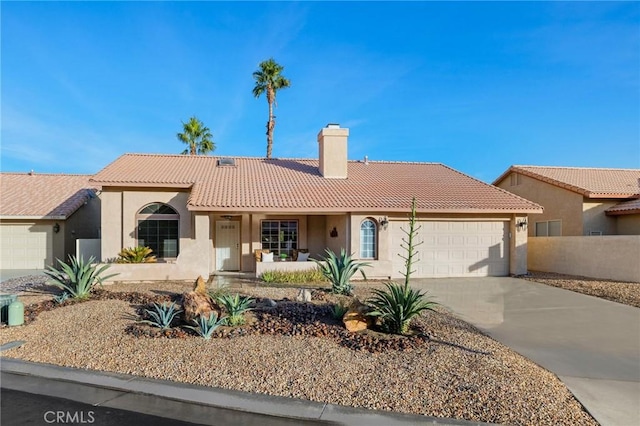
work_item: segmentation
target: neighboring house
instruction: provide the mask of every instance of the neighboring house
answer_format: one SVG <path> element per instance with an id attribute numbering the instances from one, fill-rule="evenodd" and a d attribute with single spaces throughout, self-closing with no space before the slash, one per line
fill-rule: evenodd
<path id="1" fill-rule="evenodd" d="M 224 158 L 204 156 L 125 154 L 95 175 L 91 182 L 102 189 L 102 259 L 113 258 L 124 247 L 143 245 L 151 246 L 162 262 L 145 265 L 113 265 L 121 280 L 140 279 L 192 278 L 198 274 L 206 276 L 218 270 L 256 272 L 256 252 L 262 249 L 291 257 L 295 250 L 308 250 L 313 258 L 319 258 L 327 248 L 337 252 L 343 247 L 357 258 L 369 260 L 373 267 L 366 270 L 368 277 L 398 277 L 404 268 L 403 229 L 407 229 L 412 197 L 416 197 L 420 224 L 418 254 L 414 268 L 416 277 L 478 276 L 520 274 L 526 272 L 526 234 L 515 225 L 529 214 L 543 212 L 539 205 L 463 174 L 444 165 L 431 163 L 347 161 L 348 129 L 329 124 L 318 135 L 319 159 Z"/>
<path id="2" fill-rule="evenodd" d="M 514 165 L 495 180 L 494 185 L 542 205 L 544 213 L 531 220 L 528 227 L 529 236 L 572 236 L 605 235 L 640 235 L 640 169 L 622 169 L 522 166 Z"/>
<path id="3" fill-rule="evenodd" d="M 47 266 L 54 265 L 56 259 L 65 260 L 69 254 L 75 254 L 75 241 L 80 238 L 99 239 L 100 213 L 100 201 L 97 197 L 95 189 L 89 182 L 89 175 L 41 174 L 33 173 L 0 173 L 0 269 L 43 269 Z"/>

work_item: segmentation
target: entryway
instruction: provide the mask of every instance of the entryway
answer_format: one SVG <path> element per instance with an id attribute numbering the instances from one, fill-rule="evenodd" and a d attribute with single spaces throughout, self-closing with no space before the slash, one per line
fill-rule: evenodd
<path id="1" fill-rule="evenodd" d="M 216 225 L 215 229 L 216 233 L 215 242 L 216 266 L 216 270 L 221 271 L 238 271 L 240 268 L 240 223 L 237 221 L 223 220 L 225 221 L 216 221 Z"/>

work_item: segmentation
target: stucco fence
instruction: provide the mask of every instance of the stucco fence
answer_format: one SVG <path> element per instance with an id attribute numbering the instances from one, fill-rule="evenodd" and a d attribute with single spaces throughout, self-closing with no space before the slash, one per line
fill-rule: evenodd
<path id="1" fill-rule="evenodd" d="M 608 279 L 620 281 L 640 282 L 640 235 L 631 235 L 629 236 L 588 236 L 566 237 L 529 237 L 528 242 L 528 269 L 535 271 L 552 272 L 603 279 Z"/>

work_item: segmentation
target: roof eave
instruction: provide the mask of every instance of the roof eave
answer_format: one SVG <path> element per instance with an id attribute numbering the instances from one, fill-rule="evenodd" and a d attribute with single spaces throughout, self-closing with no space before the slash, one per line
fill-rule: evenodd
<path id="1" fill-rule="evenodd" d="M 53 215 L 49 216 L 47 215 L 43 216 L 39 215 L 0 215 L 0 220 L 58 220 L 63 221 L 67 219 L 70 215 L 67 216 L 63 215 Z"/>
<path id="2" fill-rule="evenodd" d="M 275 214 L 298 213 L 330 214 L 343 213 L 407 213 L 407 208 L 391 207 L 363 207 L 351 208 L 301 207 L 282 208 L 274 207 L 245 207 L 201 206 L 187 205 L 189 211 L 210 212 L 251 213 L 266 213 Z M 482 209 L 476 208 L 454 209 L 417 209 L 416 213 L 427 214 L 435 213 L 452 214 L 538 214 L 543 213 L 543 208 L 531 208 L 518 209 L 514 208 L 496 209 Z"/>
<path id="3" fill-rule="evenodd" d="M 103 190 L 106 187 L 110 187 L 143 188 L 167 188 L 184 189 L 188 189 L 192 187 L 194 183 L 150 183 L 134 182 L 136 183 L 128 182 L 99 181 L 93 181 L 91 182 L 97 185 L 100 185 Z"/>

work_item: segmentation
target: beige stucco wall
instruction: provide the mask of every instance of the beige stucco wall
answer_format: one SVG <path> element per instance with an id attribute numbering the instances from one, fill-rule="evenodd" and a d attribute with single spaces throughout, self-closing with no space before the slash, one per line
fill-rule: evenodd
<path id="1" fill-rule="evenodd" d="M 573 236 L 583 235 L 583 229 L 582 208 L 583 196 L 574 192 L 566 190 L 524 175 L 520 175 L 520 184 L 511 186 L 510 174 L 497 185 L 497 186 L 531 201 L 538 203 L 544 208 L 543 214 L 535 214 L 529 215 L 528 235 L 531 237 L 535 236 L 535 222 L 553 220 L 562 220 L 562 236 Z"/>
<path id="2" fill-rule="evenodd" d="M 309 250 L 310 256 L 317 259 L 321 256 L 325 255 L 326 242 L 330 238 L 329 233 L 327 230 L 327 224 L 326 217 L 313 215 L 314 216 L 308 216 L 307 221 L 307 249 Z"/>
<path id="3" fill-rule="evenodd" d="M 616 230 L 618 235 L 640 235 L 640 214 L 635 214 L 631 215 L 625 215 L 613 216 L 616 220 Z"/>
<path id="4" fill-rule="evenodd" d="M 343 248 L 353 253 L 353 248 L 348 245 L 351 237 L 350 220 L 349 216 L 346 213 L 341 215 L 330 215 L 326 216 L 326 227 L 325 229 L 326 247 L 336 253 L 340 253 L 340 250 Z M 338 233 L 338 237 L 331 237 L 330 233 L 335 226 Z"/>
<path id="5" fill-rule="evenodd" d="M 510 268 L 509 273 L 512 275 L 522 275 L 528 272 L 527 259 L 528 232 L 517 227 L 516 224 L 526 219 L 526 215 L 513 215 L 509 225 L 510 240 L 509 247 L 509 254 Z"/>
<path id="6" fill-rule="evenodd" d="M 612 201 L 608 200 L 589 199 L 585 198 L 583 204 L 583 235 L 589 235 L 591 231 L 600 231 L 604 235 L 616 235 L 616 221 L 614 217 L 607 216 L 604 211 L 620 202 L 616 200 Z"/>
<path id="7" fill-rule="evenodd" d="M 86 204 L 82 206 L 72 215 L 65 221 L 64 231 L 65 245 L 65 251 L 66 255 L 72 254 L 76 254 L 76 239 L 100 239 L 101 213 L 101 201 L 99 197 L 88 199 Z"/>
<path id="8" fill-rule="evenodd" d="M 530 270 L 538 271 L 562 273 L 566 274 L 624 281 L 640 282 L 640 262 L 638 262 L 638 253 L 640 253 L 640 235 L 632 236 L 584 236 L 560 238 L 546 237 L 539 237 L 529 238 L 528 247 L 528 266 Z"/>

